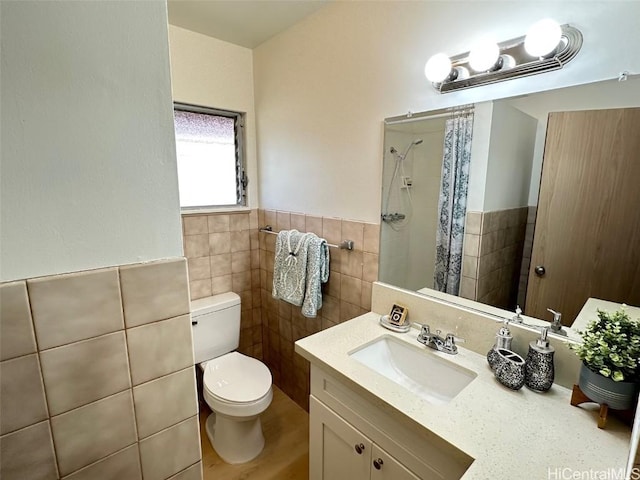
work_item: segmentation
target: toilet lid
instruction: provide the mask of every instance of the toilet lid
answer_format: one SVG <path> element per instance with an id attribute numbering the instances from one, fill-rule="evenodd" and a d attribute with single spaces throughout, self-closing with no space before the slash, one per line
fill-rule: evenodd
<path id="1" fill-rule="evenodd" d="M 272 377 L 268 368 L 260 361 L 236 352 L 233 352 L 211 360 L 206 363 L 204 374 L 204 386 L 210 394 L 230 402 L 241 403 L 253 402 L 265 396 L 271 387 Z"/>

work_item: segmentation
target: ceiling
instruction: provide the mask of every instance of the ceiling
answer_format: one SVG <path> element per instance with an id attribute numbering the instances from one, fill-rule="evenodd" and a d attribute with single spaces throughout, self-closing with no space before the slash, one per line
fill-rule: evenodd
<path id="1" fill-rule="evenodd" d="M 225 41 L 252 49 L 296 23 L 326 5 L 330 0 L 168 0 L 168 9 L 169 23 L 174 25 Z"/>

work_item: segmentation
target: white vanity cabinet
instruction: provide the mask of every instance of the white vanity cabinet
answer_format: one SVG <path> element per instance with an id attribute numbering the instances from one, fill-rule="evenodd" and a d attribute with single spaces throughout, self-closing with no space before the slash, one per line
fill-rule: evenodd
<path id="1" fill-rule="evenodd" d="M 404 467 L 399 462 L 364 435 L 312 396 L 310 402 L 310 435 L 312 440 L 310 446 L 310 457 L 315 460 L 310 462 L 310 480 L 335 480 L 339 479 L 352 480 L 419 480 L 419 478 Z"/>
<path id="2" fill-rule="evenodd" d="M 310 480 L 451 480 L 460 478 L 471 464 L 472 459 L 428 431 L 411 425 L 411 420 L 387 410 L 354 391 L 348 386 L 312 364 L 311 374 L 310 423 Z"/>
<path id="3" fill-rule="evenodd" d="M 400 463 L 386 452 L 373 443 L 372 451 L 373 455 L 372 463 L 371 480 L 419 480 L 419 477 L 418 477 L 408 470 Z"/>
<path id="4" fill-rule="evenodd" d="M 425 357 L 434 355 L 476 375 L 454 398 L 438 402 L 413 391 L 383 374 L 384 363 L 378 367 L 360 361 L 355 354 L 380 343 L 386 336 L 415 347 L 415 331 L 408 334 L 392 334 L 379 326 L 380 314 L 371 312 L 296 341 L 295 350 L 311 364 L 311 398 L 310 479 L 348 480 L 388 478 L 397 479 L 447 480 L 528 479 L 546 478 L 555 465 L 574 471 L 607 471 L 612 468 L 623 468 L 627 461 L 630 431 L 622 426 L 601 431 L 596 428 L 592 409 L 572 407 L 569 403 L 571 391 L 555 384 L 549 394 L 541 395 L 527 389 L 514 392 L 499 385 L 486 363 L 486 356 L 463 348 L 454 357 L 425 351 Z M 418 309 L 418 300 L 395 290 L 384 291 L 381 286 L 376 286 L 379 295 L 403 303 L 426 318 L 433 315 L 458 319 L 467 314 L 457 309 L 441 311 L 430 301 Z M 415 365 L 429 375 L 436 374 L 432 367 L 419 359 L 404 361 L 403 365 Z M 564 446 L 548 456 L 549 445 L 559 442 Z M 539 427 L 541 417 L 549 425 L 563 425 L 563 429 Z M 358 455 L 354 447 L 363 443 L 365 455 Z M 372 463 L 378 458 L 384 460 L 379 471 Z M 437 382 L 449 382 L 450 377 L 437 376 Z"/>

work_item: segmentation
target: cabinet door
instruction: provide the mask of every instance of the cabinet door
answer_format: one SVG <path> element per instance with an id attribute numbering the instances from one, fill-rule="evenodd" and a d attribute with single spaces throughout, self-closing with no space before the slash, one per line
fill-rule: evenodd
<path id="1" fill-rule="evenodd" d="M 370 440 L 359 432 L 313 397 L 310 397 L 310 480 L 369 480 L 371 461 L 372 444 Z"/>
<path id="2" fill-rule="evenodd" d="M 420 478 L 408 470 L 392 457 L 378 446 L 374 444 L 372 446 L 371 471 L 371 480 L 420 480 Z"/>

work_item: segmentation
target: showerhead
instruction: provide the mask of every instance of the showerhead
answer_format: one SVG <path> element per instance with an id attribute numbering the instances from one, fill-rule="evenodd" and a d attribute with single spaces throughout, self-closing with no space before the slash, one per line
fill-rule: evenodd
<path id="1" fill-rule="evenodd" d="M 406 157 L 411 148 L 422 143 L 424 141 L 421 139 L 416 139 L 410 143 L 407 147 L 404 153 L 401 157 L 401 158 L 403 161 Z"/>
<path id="2" fill-rule="evenodd" d="M 403 154 L 399 154 L 397 149 L 393 146 L 390 147 L 390 153 L 396 156 L 398 161 L 399 160 L 404 160 L 410 149 L 414 146 L 423 143 L 423 139 L 416 139 L 410 143 Z"/>

